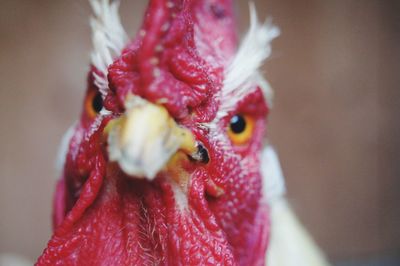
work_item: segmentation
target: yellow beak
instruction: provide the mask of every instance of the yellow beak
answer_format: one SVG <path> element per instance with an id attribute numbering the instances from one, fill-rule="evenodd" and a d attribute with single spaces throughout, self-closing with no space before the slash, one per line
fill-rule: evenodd
<path id="1" fill-rule="evenodd" d="M 139 97 L 130 97 L 126 105 L 127 110 L 123 116 L 110 122 L 104 132 L 108 133 L 108 150 L 110 160 L 117 162 L 123 171 L 130 176 L 152 180 L 168 163 L 177 151 L 182 151 L 187 154 L 192 154 L 196 152 L 196 142 L 194 136 L 189 130 L 178 125 L 163 106 L 157 105 L 149 102 Z"/>

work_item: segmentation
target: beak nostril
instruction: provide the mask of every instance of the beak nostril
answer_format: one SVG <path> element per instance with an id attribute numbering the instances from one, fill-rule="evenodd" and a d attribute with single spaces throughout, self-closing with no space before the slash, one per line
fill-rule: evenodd
<path id="1" fill-rule="evenodd" d="M 201 143 L 197 143 L 197 147 L 196 145 L 197 151 L 189 157 L 191 158 L 190 159 L 194 161 L 200 162 L 206 164 L 210 161 L 208 151 Z"/>
<path id="2" fill-rule="evenodd" d="M 198 151 L 200 155 L 201 159 L 201 162 L 206 164 L 210 161 L 208 151 L 203 145 L 199 144 L 198 147 Z"/>

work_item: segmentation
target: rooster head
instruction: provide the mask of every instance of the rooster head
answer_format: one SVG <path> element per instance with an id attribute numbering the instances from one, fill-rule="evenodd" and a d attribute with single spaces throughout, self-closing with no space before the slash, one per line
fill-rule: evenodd
<path id="1" fill-rule="evenodd" d="M 238 45 L 232 0 L 151 0 L 145 15 L 143 25 L 135 38 L 129 42 L 118 16 L 118 1 L 91 0 L 95 16 L 91 20 L 94 48 L 82 116 L 68 135 L 62 179 L 58 182 L 54 204 L 54 233 L 37 265 L 264 265 L 268 237 L 268 208 L 263 200 L 260 167 L 260 157 L 265 129 L 265 119 L 270 107 L 271 91 L 257 70 L 270 53 L 270 41 L 279 33 L 275 27 L 258 23 L 254 7 L 251 5 L 251 27 L 243 41 Z"/>

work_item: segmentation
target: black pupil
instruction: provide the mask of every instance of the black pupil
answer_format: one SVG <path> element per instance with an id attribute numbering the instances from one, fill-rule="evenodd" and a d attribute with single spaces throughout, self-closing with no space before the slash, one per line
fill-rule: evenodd
<path id="1" fill-rule="evenodd" d="M 92 104 L 93 110 L 97 113 L 98 113 L 102 110 L 103 106 L 103 100 L 101 94 L 102 93 L 97 93 L 95 97 L 94 96 Z"/>
<path id="2" fill-rule="evenodd" d="M 237 134 L 243 133 L 246 127 L 246 122 L 243 116 L 239 115 L 236 115 L 232 117 L 230 123 L 230 127 L 232 131 L 233 132 Z"/>

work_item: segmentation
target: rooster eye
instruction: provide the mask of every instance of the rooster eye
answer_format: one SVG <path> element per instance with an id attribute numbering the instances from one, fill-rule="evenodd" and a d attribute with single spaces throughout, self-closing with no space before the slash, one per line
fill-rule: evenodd
<path id="1" fill-rule="evenodd" d="M 93 118 L 102 110 L 103 106 L 103 101 L 101 93 L 98 91 L 92 90 L 94 91 L 90 91 L 86 99 L 85 105 L 86 111 L 88 114 L 90 118 Z"/>
<path id="2" fill-rule="evenodd" d="M 92 105 L 93 109 L 96 113 L 99 113 L 103 107 L 103 100 L 101 95 L 102 94 L 98 92 L 95 96 L 92 101 Z"/>
<path id="3" fill-rule="evenodd" d="M 232 142 L 237 145 L 242 145 L 248 142 L 250 139 L 252 135 L 254 126 L 254 120 L 250 117 L 246 115 L 236 114 L 238 115 L 235 115 L 231 118 L 228 130 L 228 135 Z"/>
<path id="4" fill-rule="evenodd" d="M 244 117 L 240 115 L 236 115 L 232 117 L 230 123 L 230 128 L 233 133 L 238 134 L 242 133 L 246 128 L 246 122 Z"/>

